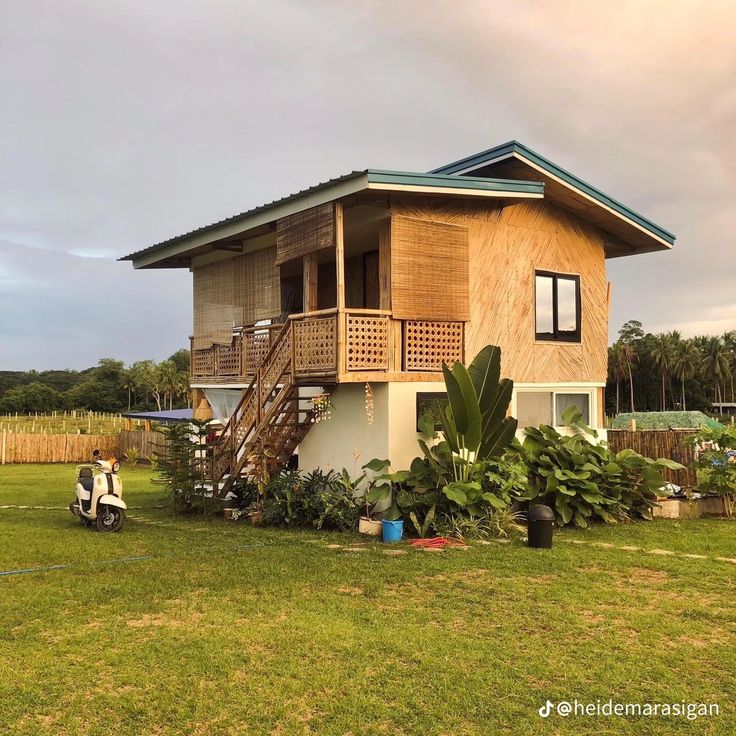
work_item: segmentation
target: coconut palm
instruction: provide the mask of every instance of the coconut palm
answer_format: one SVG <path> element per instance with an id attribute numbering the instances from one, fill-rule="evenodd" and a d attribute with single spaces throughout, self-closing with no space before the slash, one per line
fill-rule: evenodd
<path id="1" fill-rule="evenodd" d="M 724 344 L 730 355 L 730 359 L 731 369 L 728 376 L 730 382 L 731 396 L 731 403 L 736 401 L 734 390 L 734 366 L 736 366 L 736 331 L 727 331 L 722 337 Z"/>
<path id="2" fill-rule="evenodd" d="M 723 403 L 723 392 L 721 389 L 721 381 L 725 382 L 725 378 L 730 375 L 731 367 L 731 354 L 721 338 L 717 337 L 709 336 L 702 339 L 703 348 L 702 367 L 705 372 L 713 382 L 714 392 L 714 403 L 719 404 Z"/>
<path id="3" fill-rule="evenodd" d="M 650 351 L 650 355 L 659 369 L 661 377 L 661 410 L 666 411 L 666 380 L 672 368 L 675 354 L 675 343 L 671 335 L 667 334 L 661 334 L 653 336 L 653 344 Z"/>
<path id="4" fill-rule="evenodd" d="M 638 356 L 634 342 L 621 342 L 621 346 L 623 361 L 628 375 L 630 392 L 630 411 L 635 413 L 634 393 L 633 368 L 633 363 L 638 360 Z"/>
<path id="5" fill-rule="evenodd" d="M 616 415 L 620 414 L 620 382 L 626 375 L 627 367 L 627 363 L 625 355 L 625 348 L 623 343 L 618 340 L 609 350 L 610 361 L 609 361 L 611 378 L 616 384 Z"/>
<path id="6" fill-rule="evenodd" d="M 676 345 L 672 368 L 676 377 L 681 383 L 681 402 L 683 411 L 687 411 L 685 387 L 685 381 L 693 378 L 702 362 L 702 358 L 701 353 L 698 347 L 693 341 L 688 340 L 686 341 L 681 341 Z"/>

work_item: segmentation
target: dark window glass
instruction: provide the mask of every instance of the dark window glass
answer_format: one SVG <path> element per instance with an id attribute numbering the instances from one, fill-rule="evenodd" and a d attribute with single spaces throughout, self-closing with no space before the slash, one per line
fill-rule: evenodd
<path id="1" fill-rule="evenodd" d="M 580 341 L 581 327 L 580 302 L 580 280 L 578 276 L 569 276 L 545 272 L 537 272 L 535 278 L 535 290 L 536 338 L 540 340 Z"/>

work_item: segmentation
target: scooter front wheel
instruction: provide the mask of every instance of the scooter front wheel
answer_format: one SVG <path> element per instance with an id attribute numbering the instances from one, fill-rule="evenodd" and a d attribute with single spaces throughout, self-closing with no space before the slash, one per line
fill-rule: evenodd
<path id="1" fill-rule="evenodd" d="M 102 505 L 99 510 L 96 519 L 96 526 L 99 531 L 110 532 L 119 532 L 123 527 L 125 520 L 125 513 L 123 509 L 115 506 L 106 505 Z"/>

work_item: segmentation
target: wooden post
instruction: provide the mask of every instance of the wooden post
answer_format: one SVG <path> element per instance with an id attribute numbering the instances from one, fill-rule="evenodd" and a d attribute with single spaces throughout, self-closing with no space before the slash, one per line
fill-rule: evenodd
<path id="1" fill-rule="evenodd" d="M 336 266 L 337 321 L 337 371 L 338 375 L 345 372 L 346 360 L 346 327 L 344 309 L 345 311 L 345 263 L 344 240 L 344 216 L 342 203 L 336 202 L 335 206 Z"/>
<path id="2" fill-rule="evenodd" d="M 379 231 L 379 307 L 382 310 L 391 310 L 391 237 L 390 218 L 386 222 L 381 224 Z"/>
<path id="3" fill-rule="evenodd" d="M 0 457 L 1 464 L 5 466 L 6 460 L 7 434 L 7 430 L 3 430 L 2 435 L 2 445 Z"/>
<path id="4" fill-rule="evenodd" d="M 336 278 L 337 306 L 339 312 L 345 309 L 345 262 L 344 239 L 344 216 L 342 203 L 336 202 L 335 207 L 336 271 Z"/>
<path id="5" fill-rule="evenodd" d="M 317 253 L 312 253 L 303 257 L 303 312 L 307 313 L 318 310 L 318 270 Z"/>

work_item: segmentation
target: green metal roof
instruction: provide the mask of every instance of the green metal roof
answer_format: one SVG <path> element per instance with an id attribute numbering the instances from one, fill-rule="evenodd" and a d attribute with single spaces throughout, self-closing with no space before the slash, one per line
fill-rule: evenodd
<path id="1" fill-rule="evenodd" d="M 394 186 L 398 188 L 414 187 L 463 190 L 469 192 L 497 192 L 500 196 L 507 192 L 510 196 L 543 197 L 544 191 L 544 184 L 540 182 L 489 178 L 485 177 L 461 177 L 440 173 L 428 173 L 406 172 L 372 169 L 366 169 L 361 171 L 355 171 L 326 181 L 282 198 L 160 242 L 120 258 L 121 261 L 136 261 L 200 236 L 237 223 L 262 214 L 321 191 L 339 187 L 354 180 L 358 191 L 368 186 L 378 189 Z M 362 185 L 358 180 L 363 179 Z"/>
<path id="2" fill-rule="evenodd" d="M 367 174 L 369 183 L 388 184 L 394 184 L 406 186 L 415 186 L 505 192 L 520 194 L 534 194 L 542 196 L 544 192 L 544 186 L 542 182 L 522 180 L 464 176 L 460 178 L 454 175 L 434 172 L 426 173 L 405 172 L 385 170 L 369 169 L 364 172 Z"/>
<path id="3" fill-rule="evenodd" d="M 672 245 L 675 241 L 674 235 L 596 188 L 517 141 L 511 141 L 484 151 L 480 152 L 433 170 L 431 174 L 444 174 L 458 176 L 459 172 L 470 170 L 513 156 L 527 160 L 552 175 L 637 224 L 646 230 Z"/>

